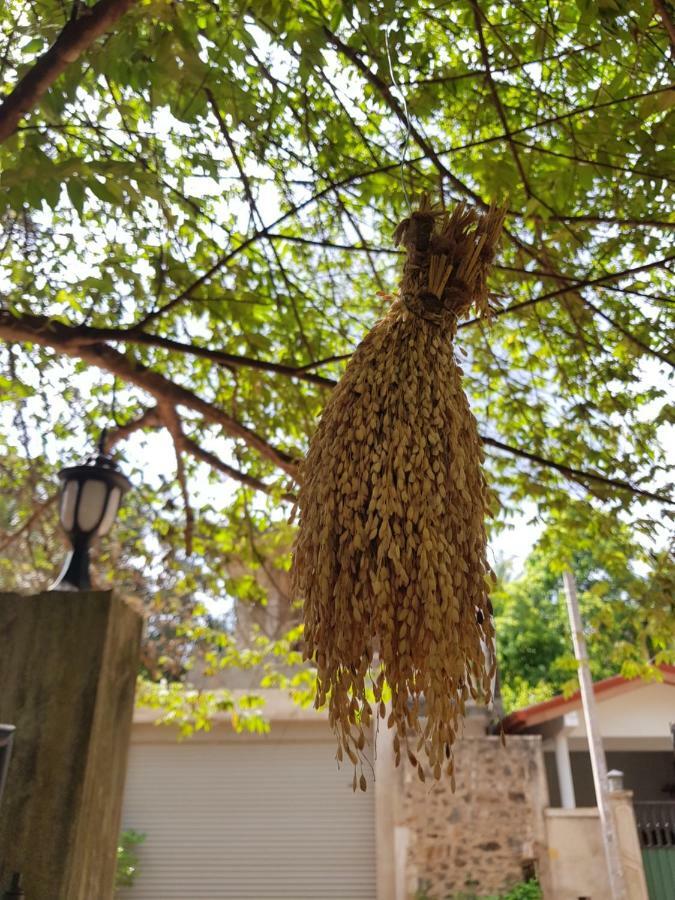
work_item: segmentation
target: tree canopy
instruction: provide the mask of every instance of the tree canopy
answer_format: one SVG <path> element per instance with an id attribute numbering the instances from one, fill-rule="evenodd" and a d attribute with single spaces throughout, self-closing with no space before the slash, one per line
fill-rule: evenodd
<path id="1" fill-rule="evenodd" d="M 575 575 L 593 679 L 600 679 L 619 673 L 627 677 L 660 677 L 654 665 L 674 662 L 673 629 L 675 622 L 675 582 L 672 559 L 667 549 L 653 553 L 636 541 L 631 529 L 625 525 L 611 527 L 604 515 L 589 516 L 574 504 L 562 513 L 554 515 L 525 562 L 523 572 L 515 577 L 503 566 L 493 597 L 503 707 L 508 711 L 576 689 L 577 662 L 573 654 L 561 572 L 568 565 Z"/>
<path id="2" fill-rule="evenodd" d="M 464 382 L 485 447 L 498 527 L 527 503 L 547 522 L 573 503 L 590 519 L 596 512 L 654 537 L 673 507 L 662 436 L 673 415 L 664 390 L 675 359 L 670 338 L 675 166 L 672 67 L 675 28 L 667 3 L 636 0 L 397 2 L 162 0 L 101 0 L 97 3 L 7 0 L 0 15 L 0 219 L 1 459 L 0 551 L 5 586 L 32 587 L 54 573 L 55 469 L 83 454 L 108 426 L 106 444 L 127 458 L 135 485 L 116 532 L 100 550 L 99 572 L 147 598 L 168 620 L 189 618 L 206 598 L 230 595 L 263 603 L 255 578 L 233 580 L 224 562 L 244 559 L 253 569 L 264 565 L 270 544 L 285 542 L 298 459 L 346 359 L 389 302 L 400 272 L 392 231 L 424 190 L 443 203 L 508 201 L 506 233 L 492 283 L 495 320 L 461 322 L 457 343 L 464 358 Z"/>

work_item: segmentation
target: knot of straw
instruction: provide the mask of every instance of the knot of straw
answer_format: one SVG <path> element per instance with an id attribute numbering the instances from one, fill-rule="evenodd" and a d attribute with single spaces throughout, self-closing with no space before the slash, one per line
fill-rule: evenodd
<path id="1" fill-rule="evenodd" d="M 505 207 L 491 206 L 484 214 L 460 202 L 450 214 L 431 206 L 426 196 L 417 210 L 399 224 L 394 235 L 395 245 L 402 244 L 407 252 L 400 290 L 402 302 L 411 313 L 436 324 L 443 325 L 453 333 L 458 320 L 474 306 L 478 315 L 489 317 L 491 312 L 488 300 L 487 274 L 494 257 L 505 214 Z"/>

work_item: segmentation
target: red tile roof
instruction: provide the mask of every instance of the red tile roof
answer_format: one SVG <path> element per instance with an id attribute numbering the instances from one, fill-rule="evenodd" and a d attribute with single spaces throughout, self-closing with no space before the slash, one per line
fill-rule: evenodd
<path id="1" fill-rule="evenodd" d="M 529 727 L 564 715 L 580 706 L 580 692 L 577 691 L 569 697 L 559 695 L 548 700 L 514 711 L 503 719 L 502 723 L 505 733 L 517 733 Z M 613 695 L 645 686 L 654 682 L 638 678 L 630 679 L 617 675 L 594 683 L 594 693 L 596 697 L 609 692 Z M 675 666 L 667 665 L 659 665 L 662 683 L 675 686 Z"/>

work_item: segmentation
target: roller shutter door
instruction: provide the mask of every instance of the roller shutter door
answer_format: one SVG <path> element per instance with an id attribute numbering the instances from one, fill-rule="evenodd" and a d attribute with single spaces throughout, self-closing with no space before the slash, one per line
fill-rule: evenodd
<path id="1" fill-rule="evenodd" d="M 374 791 L 371 783 L 367 794 L 351 793 L 351 774 L 346 767 L 336 772 L 333 745 L 326 740 L 290 742 L 244 739 L 222 743 L 172 742 L 131 744 L 122 826 L 147 833 L 146 839 L 139 849 L 140 873 L 132 887 L 120 891 L 120 900 L 375 900 Z"/>

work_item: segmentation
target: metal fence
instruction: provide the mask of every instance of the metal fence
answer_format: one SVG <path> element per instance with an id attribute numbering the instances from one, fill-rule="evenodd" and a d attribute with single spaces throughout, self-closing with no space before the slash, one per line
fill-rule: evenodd
<path id="1" fill-rule="evenodd" d="M 634 803 L 637 828 L 642 849 L 675 848 L 675 801 L 664 801 L 648 802 Z"/>

